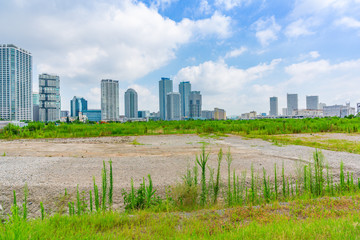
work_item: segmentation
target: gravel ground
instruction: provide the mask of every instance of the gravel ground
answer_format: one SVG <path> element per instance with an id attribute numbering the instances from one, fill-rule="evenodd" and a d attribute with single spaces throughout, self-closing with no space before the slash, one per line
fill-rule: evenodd
<path id="1" fill-rule="evenodd" d="M 262 174 L 262 168 L 266 169 L 268 174 L 272 175 L 275 162 L 280 167 L 284 163 L 286 175 L 295 176 L 303 163 L 311 161 L 314 148 L 301 146 L 285 145 L 280 147 L 258 139 L 252 139 L 248 140 L 238 136 L 231 136 L 218 139 L 200 137 L 196 135 L 160 135 L 158 136 L 121 137 L 84 138 L 80 139 L 52 139 L 0 141 L 0 152 L 7 156 L 0 156 L 0 205 L 7 208 L 12 200 L 12 190 L 17 189 L 18 194 L 26 182 L 30 191 L 29 201 L 33 202 L 37 210 L 39 201 L 43 201 L 53 208 L 60 194 L 64 192 L 65 187 L 69 192 L 74 192 L 78 184 L 80 190 L 89 191 L 92 187 L 92 179 L 94 175 L 100 188 L 101 170 L 103 160 L 107 161 L 111 159 L 113 161 L 115 206 L 119 206 L 122 200 L 121 189 L 130 187 L 130 179 L 134 179 L 135 184 L 139 184 L 147 174 L 151 174 L 155 186 L 160 192 L 164 192 L 165 186 L 172 185 L 179 181 L 187 166 L 192 166 L 196 155 L 200 153 L 203 142 L 209 143 L 207 150 L 211 152 L 209 164 L 212 168 L 216 166 L 216 155 L 221 147 L 226 152 L 229 148 L 233 158 L 232 167 L 238 175 L 245 170 L 249 173 L 252 163 L 255 170 Z M 340 162 L 344 161 L 345 169 L 354 172 L 354 177 L 360 177 L 360 156 L 355 154 L 322 150 L 326 160 L 337 176 L 339 170 Z M 222 164 L 222 180 L 226 179 L 227 170 L 225 160 Z M 336 138 L 343 139 L 345 135 L 332 135 Z M 135 140 L 142 145 L 134 145 Z"/>

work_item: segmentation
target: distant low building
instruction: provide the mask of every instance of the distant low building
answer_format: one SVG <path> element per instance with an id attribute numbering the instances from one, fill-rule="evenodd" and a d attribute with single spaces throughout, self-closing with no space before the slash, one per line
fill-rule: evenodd
<path id="1" fill-rule="evenodd" d="M 144 111 L 138 111 L 138 118 L 149 118 L 150 116 L 150 111 L 146 111 L 142 110 Z"/>
<path id="2" fill-rule="evenodd" d="M 152 112 L 151 114 L 150 112 L 149 120 L 155 121 L 159 121 L 160 119 L 160 112 Z"/>
<path id="3" fill-rule="evenodd" d="M 62 111 L 61 112 L 61 118 L 64 118 L 69 117 L 69 111 L 68 110 L 64 110 Z"/>
<path id="4" fill-rule="evenodd" d="M 326 104 L 324 103 L 319 103 L 319 109 L 322 110 L 325 105 L 326 107 Z"/>
<path id="5" fill-rule="evenodd" d="M 344 117 L 350 115 L 355 115 L 355 108 L 351 107 L 350 108 L 350 103 L 348 103 L 345 106 L 343 105 L 324 106 L 323 111 L 324 118 L 325 117 L 333 117 L 335 116 L 343 118 Z"/>
<path id="6" fill-rule="evenodd" d="M 214 108 L 214 119 L 217 120 L 226 120 L 226 113 L 224 109 Z"/>
<path id="7" fill-rule="evenodd" d="M 2 129 L 8 125 L 9 124 L 10 124 L 21 127 L 28 126 L 28 124 L 23 122 L 17 121 L 0 121 L 0 129 Z"/>
<path id="8" fill-rule="evenodd" d="M 323 110 L 317 109 L 296 109 L 298 110 L 294 110 L 294 115 L 297 116 L 314 117 L 323 117 Z"/>
<path id="9" fill-rule="evenodd" d="M 213 120 L 214 118 L 214 111 L 208 110 L 204 110 L 201 112 L 201 116 L 204 120 L 205 119 Z"/>
<path id="10" fill-rule="evenodd" d="M 88 121 L 99 122 L 101 121 L 101 110 L 99 109 L 89 109 L 85 111 L 82 114 L 82 115 L 87 117 Z"/>

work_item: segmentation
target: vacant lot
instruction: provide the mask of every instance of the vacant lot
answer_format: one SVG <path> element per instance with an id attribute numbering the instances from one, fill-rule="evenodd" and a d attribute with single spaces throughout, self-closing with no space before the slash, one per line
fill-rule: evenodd
<path id="1" fill-rule="evenodd" d="M 85 138 L 77 139 L 52 139 L 0 141 L 0 203 L 7 208 L 12 198 L 12 190 L 17 189 L 18 194 L 27 182 L 30 192 L 29 200 L 33 202 L 37 210 L 40 199 L 52 208 L 60 195 L 66 188 L 69 192 L 73 192 L 78 184 L 80 190 L 90 190 L 92 186 L 92 177 L 95 176 L 99 186 L 103 161 L 113 160 L 115 202 L 118 206 L 122 199 L 121 188 L 130 188 L 130 179 L 134 179 L 135 184 L 139 184 L 147 174 L 151 174 L 155 186 L 163 193 L 166 186 L 171 185 L 181 180 L 182 175 L 188 166 L 193 166 L 196 154 L 200 153 L 201 147 L 205 142 L 210 155 L 209 166 L 216 167 L 216 155 L 221 147 L 225 152 L 230 149 L 233 159 L 232 168 L 239 174 L 245 170 L 249 172 L 252 164 L 261 177 L 263 167 L 272 175 L 275 162 L 279 168 L 284 163 L 286 175 L 295 176 L 301 169 L 302 164 L 309 162 L 315 149 L 309 147 L 288 145 L 280 146 L 257 139 L 248 140 L 237 136 L 232 136 L 221 138 L 208 138 L 195 135 L 162 135 L 158 136 L 120 137 Z M 356 179 L 360 174 L 360 156 L 355 154 L 322 150 L 326 160 L 336 175 L 339 171 L 340 161 L 344 161 L 345 169 L 354 172 Z M 354 137 L 343 134 L 328 134 L 321 137 L 325 138 L 348 139 Z M 226 179 L 227 170 L 225 160 L 222 164 L 222 180 Z"/>

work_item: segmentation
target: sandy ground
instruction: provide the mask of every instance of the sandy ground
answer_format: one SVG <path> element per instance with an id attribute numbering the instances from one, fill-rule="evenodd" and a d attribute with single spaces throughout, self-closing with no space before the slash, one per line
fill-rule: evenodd
<path id="1" fill-rule="evenodd" d="M 100 188 L 101 184 L 101 170 L 103 161 L 113 161 L 115 206 L 119 206 L 122 200 L 121 193 L 122 188 L 129 189 L 131 177 L 137 186 L 147 174 L 151 174 L 155 186 L 160 192 L 164 192 L 165 186 L 172 185 L 180 181 L 188 165 L 193 166 L 196 154 L 199 154 L 203 142 L 208 142 L 207 150 L 211 152 L 209 164 L 212 168 L 216 166 L 216 155 L 221 147 L 225 152 L 230 149 L 233 158 L 232 167 L 238 175 L 245 170 L 249 173 L 252 163 L 256 171 L 262 174 L 262 168 L 266 169 L 268 174 L 272 175 L 275 162 L 279 167 L 284 163 L 286 175 L 295 176 L 303 163 L 311 161 L 314 149 L 310 147 L 286 145 L 280 147 L 264 141 L 256 139 L 249 140 L 236 136 L 231 136 L 218 139 L 200 137 L 196 135 L 162 135 L 160 136 L 118 137 L 87 138 L 77 139 L 52 139 L 30 140 L 0 141 L 0 154 L 5 156 L 0 156 L 0 205 L 7 209 L 12 199 L 12 190 L 16 189 L 18 194 L 26 182 L 30 191 L 29 201 L 33 202 L 34 209 L 38 209 L 38 204 L 40 200 L 47 204 L 48 208 L 53 208 L 65 188 L 70 192 L 74 192 L 78 184 L 80 190 L 89 191 L 92 187 L 92 179 L 94 175 Z M 360 156 L 356 154 L 323 150 L 326 160 L 335 173 L 339 171 L 340 161 L 344 161 L 345 169 L 354 172 L 355 178 L 360 177 Z M 342 139 L 354 138 L 356 142 L 360 137 L 348 135 L 333 135 L 329 134 L 321 136 Z M 222 179 L 225 180 L 227 175 L 226 162 L 222 162 Z M 133 145 L 134 139 L 142 145 Z"/>

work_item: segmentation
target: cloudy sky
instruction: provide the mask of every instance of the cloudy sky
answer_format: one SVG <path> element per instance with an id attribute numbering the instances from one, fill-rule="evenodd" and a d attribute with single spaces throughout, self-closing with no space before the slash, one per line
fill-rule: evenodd
<path id="1" fill-rule="evenodd" d="M 123 94 L 130 86 L 139 92 L 139 110 L 158 111 L 158 82 L 161 77 L 171 77 L 174 81 L 174 90 L 178 92 L 178 82 L 191 81 L 193 90 L 200 90 L 203 95 L 203 109 L 225 108 L 230 116 L 254 110 L 269 113 L 269 96 L 279 96 L 279 108 L 286 107 L 286 93 L 299 93 L 299 108 L 305 108 L 305 95 L 319 95 L 320 101 L 329 104 L 343 104 L 349 100 L 353 106 L 360 101 L 360 0 L 150 0 L 0 0 L 1 43 L 12 43 L 31 52 L 33 56 L 34 91 L 38 89 L 38 73 L 58 74 L 61 80 L 62 109 L 69 109 L 69 101 L 74 95 L 87 98 L 90 108 L 100 108 L 100 79 L 110 78 L 120 80 L 120 113 L 124 112 Z"/>

